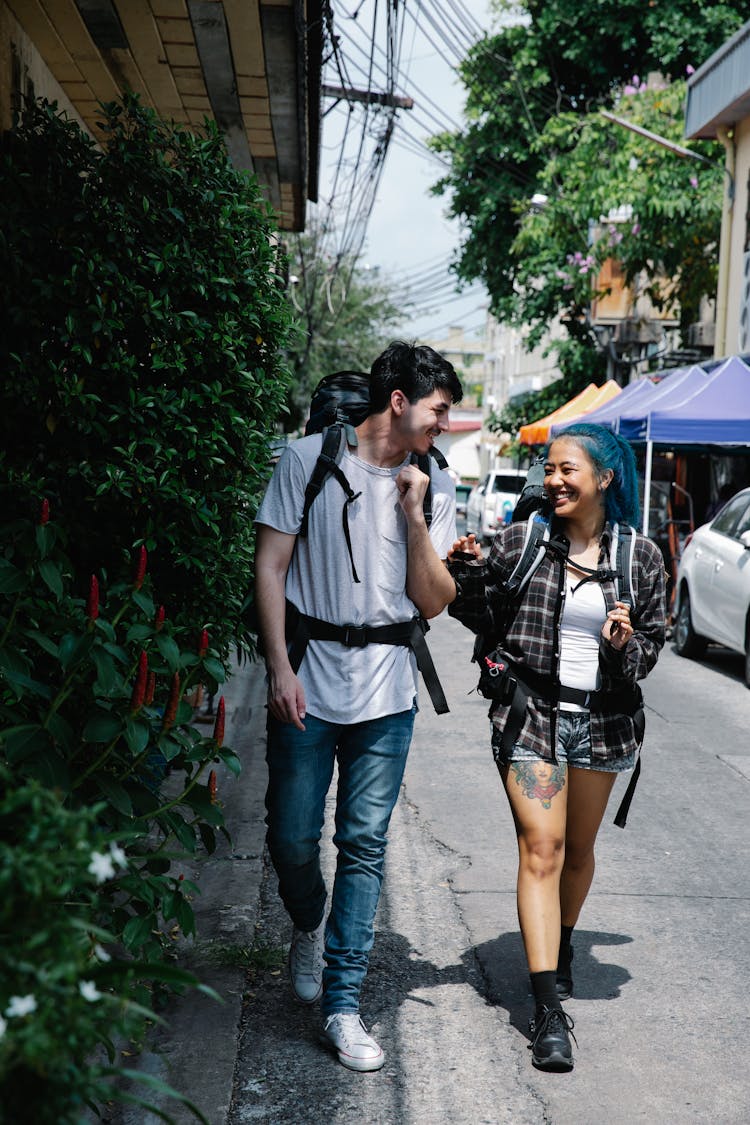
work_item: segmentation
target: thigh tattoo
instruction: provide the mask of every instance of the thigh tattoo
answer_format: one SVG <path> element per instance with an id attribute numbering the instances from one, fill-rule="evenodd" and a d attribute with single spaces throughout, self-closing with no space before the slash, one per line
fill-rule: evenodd
<path id="1" fill-rule="evenodd" d="M 548 762 L 542 760 L 530 761 L 512 761 L 511 766 L 516 784 L 520 786 L 524 795 L 531 800 L 538 799 L 541 803 L 543 808 L 550 809 L 553 798 L 564 788 L 566 777 L 566 767 L 560 763 Z"/>

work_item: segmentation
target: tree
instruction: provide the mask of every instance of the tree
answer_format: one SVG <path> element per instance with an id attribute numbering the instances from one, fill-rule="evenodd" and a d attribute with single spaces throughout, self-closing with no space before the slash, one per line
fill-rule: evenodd
<path id="1" fill-rule="evenodd" d="M 298 316 L 295 333 L 286 356 L 294 374 L 289 394 L 289 411 L 285 418 L 285 425 L 291 432 L 305 422 L 311 394 L 318 381 L 326 375 L 339 370 L 369 370 L 373 360 L 392 339 L 391 330 L 404 319 L 404 304 L 397 304 L 392 289 L 377 273 L 357 264 L 353 259 L 333 260 L 324 251 L 324 232 L 313 223 L 304 234 L 296 236 L 290 248 L 290 286 L 291 298 Z"/>
<path id="2" fill-rule="evenodd" d="M 723 175 L 721 146 L 716 143 L 694 146 L 707 163 L 684 159 L 595 113 L 582 116 L 569 112 L 551 117 L 533 147 L 547 156 L 535 182 L 546 202 L 520 217 L 511 250 L 515 272 L 512 317 L 529 328 L 529 342 L 536 345 L 550 323 L 560 315 L 572 338 L 585 339 L 589 333 L 586 314 L 592 298 L 609 291 L 599 272 L 607 261 L 616 261 L 627 287 L 643 291 L 657 310 L 664 312 L 679 310 L 682 329 L 699 318 L 701 298 L 715 296 Z M 635 91 L 634 87 L 618 102 L 618 115 L 665 138 L 682 144 L 684 81 Z"/>
<path id="3" fill-rule="evenodd" d="M 740 25 L 746 14 L 742 5 L 677 0 L 666 22 L 660 5 L 645 6 L 634 0 L 527 0 L 523 7 L 529 22 L 507 26 L 475 45 L 462 66 L 468 124 L 464 131 L 435 137 L 432 146 L 449 160 L 452 169 L 434 188 L 450 197 L 450 212 L 463 222 L 466 234 L 454 268 L 463 281 L 481 279 L 489 289 L 492 312 L 500 319 L 532 326 L 531 346 L 557 312 L 560 283 L 549 295 L 544 288 L 577 252 L 587 257 L 589 222 L 609 213 L 616 198 L 623 196 L 623 162 L 615 159 L 610 193 L 606 156 L 628 151 L 628 143 L 613 134 L 614 125 L 598 128 L 592 111 L 613 101 L 634 77 L 654 71 L 681 77 L 689 65 L 697 66 Z M 654 279 L 674 261 L 687 261 L 695 225 L 685 234 L 684 209 L 697 198 L 686 191 L 673 157 L 655 148 L 648 155 L 642 145 L 637 149 L 641 178 L 656 175 L 656 198 L 640 211 L 644 217 L 653 215 L 653 224 L 641 222 L 640 244 L 633 233 L 619 252 L 632 251 L 632 271 L 638 260 Z M 632 111 L 657 124 L 655 131 L 675 133 L 680 85 L 658 105 L 645 98 Z M 584 308 L 591 296 L 577 274 L 564 306 L 571 309 L 565 320 L 570 336 L 589 348 L 593 343 L 575 298 L 580 295 Z M 529 216 L 534 195 L 544 195 L 553 201 L 548 209 Z M 556 240 L 544 251 L 541 237 L 548 232 L 554 212 Z M 646 246 L 646 233 L 654 234 L 659 219 L 664 227 L 653 247 Z M 670 196 L 675 185 L 686 206 L 674 206 Z M 685 288 L 686 310 L 694 310 L 694 293 Z M 705 252 L 700 250 L 701 287 L 705 288 Z M 708 238 L 703 214 L 696 220 L 703 240 Z M 711 182 L 708 205 L 713 206 L 717 194 Z M 594 197 L 588 209 L 582 205 L 589 190 Z M 587 161 L 595 159 L 590 187 Z M 640 199 L 645 199 L 644 183 L 639 183 Z"/>

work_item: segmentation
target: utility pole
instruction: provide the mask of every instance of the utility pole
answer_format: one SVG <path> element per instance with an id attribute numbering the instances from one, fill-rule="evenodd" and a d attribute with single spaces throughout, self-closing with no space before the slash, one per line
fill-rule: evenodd
<path id="1" fill-rule="evenodd" d="M 321 88 L 322 96 L 334 98 L 338 101 L 342 100 L 362 102 L 368 104 L 374 104 L 405 109 L 412 109 L 414 105 L 413 99 L 409 97 L 402 97 L 395 95 L 371 91 L 327 85 L 323 84 Z"/>

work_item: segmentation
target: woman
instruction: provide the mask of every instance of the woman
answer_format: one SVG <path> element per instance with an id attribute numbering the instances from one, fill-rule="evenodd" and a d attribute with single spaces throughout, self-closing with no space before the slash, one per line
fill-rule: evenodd
<path id="1" fill-rule="evenodd" d="M 472 535 L 456 540 L 448 562 L 459 592 L 448 612 L 479 634 L 477 658 L 489 651 L 496 666 L 509 668 L 490 710 L 493 751 L 514 818 L 519 850 L 517 905 L 536 1009 L 530 1024 L 533 1065 L 545 1070 L 569 1070 L 574 1066 L 570 1038 L 573 1022 L 560 1003 L 573 993 L 571 936 L 593 879 L 595 841 L 617 773 L 633 769 L 643 734 L 643 713 L 638 682 L 653 668 L 665 638 L 664 570 L 661 553 L 651 541 L 635 533 L 631 569 L 633 607 L 622 596 L 623 578 L 612 567 L 612 542 L 620 524 L 638 524 L 639 514 L 635 460 L 628 444 L 607 429 L 589 423 L 567 427 L 547 448 L 543 487 L 551 509 L 550 538 L 542 560 L 520 595 L 512 598 L 502 587 L 520 558 L 526 532 L 526 522 L 512 524 L 499 530 L 486 561 Z"/>

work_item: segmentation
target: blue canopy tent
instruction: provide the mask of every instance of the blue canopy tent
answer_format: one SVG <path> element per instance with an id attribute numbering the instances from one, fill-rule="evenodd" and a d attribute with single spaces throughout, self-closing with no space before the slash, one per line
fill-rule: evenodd
<path id="1" fill-rule="evenodd" d="M 640 381 L 631 383 L 624 387 L 621 393 L 594 410 L 586 414 L 582 414 L 562 422 L 553 424 L 550 428 L 550 437 L 554 436 L 571 424 L 580 421 L 591 422 L 609 426 L 616 429 L 616 423 L 623 408 L 627 408 L 628 404 L 633 403 L 647 392 L 654 389 L 654 385 L 648 378 Z"/>
<path id="2" fill-rule="evenodd" d="M 646 455 L 643 522 L 644 534 L 648 534 L 651 475 L 654 444 L 673 446 L 683 445 L 750 446 L 750 367 L 737 356 L 731 356 L 708 373 L 701 371 L 701 377 L 690 375 L 689 382 L 683 380 L 676 394 L 669 399 L 664 395 L 660 402 L 650 407 L 646 422 Z M 687 397 L 681 394 L 683 387 L 691 389 Z"/>
<path id="3" fill-rule="evenodd" d="M 688 399 L 708 378 L 704 369 L 696 365 L 689 368 L 680 369 L 671 373 L 660 382 L 650 388 L 648 395 L 641 396 L 638 401 L 619 415 L 616 428 L 618 433 L 629 441 L 640 442 L 646 440 L 648 418 L 653 411 L 659 409 L 668 409 Z"/>

